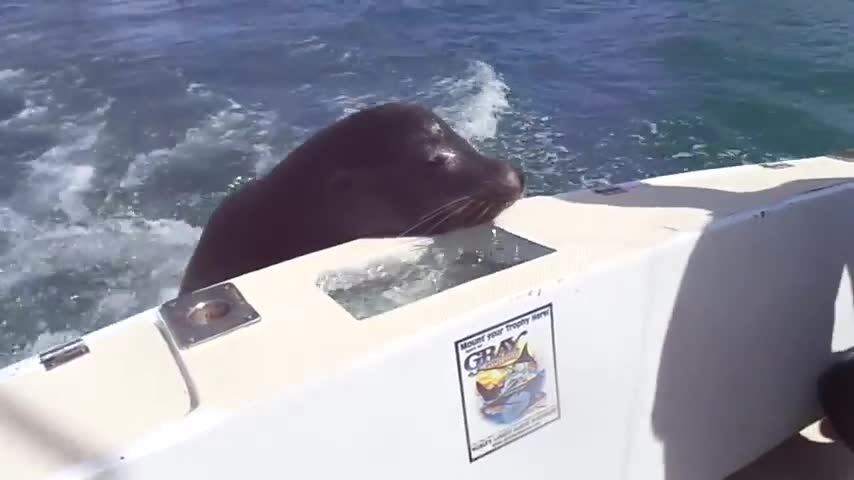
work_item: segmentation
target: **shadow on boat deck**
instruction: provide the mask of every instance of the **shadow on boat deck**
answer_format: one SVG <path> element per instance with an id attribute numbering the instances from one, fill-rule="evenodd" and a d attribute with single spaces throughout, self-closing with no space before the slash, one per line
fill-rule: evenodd
<path id="1" fill-rule="evenodd" d="M 807 479 L 828 480 L 850 480 L 854 471 L 854 456 L 842 443 L 819 443 L 811 441 L 796 433 L 784 441 L 784 442 L 744 468 L 729 476 L 724 480 L 803 480 Z"/>
<path id="2" fill-rule="evenodd" d="M 686 262 L 657 263 L 650 281 L 671 279 L 673 268 L 684 268 L 674 301 L 669 297 L 656 300 L 672 307 L 667 326 L 649 332 L 663 335 L 661 351 L 646 353 L 659 356 L 650 428 L 662 445 L 664 459 L 626 458 L 628 465 L 663 461 L 667 480 L 703 479 L 743 454 L 735 448 L 725 451 L 733 438 L 753 439 L 760 444 L 777 434 L 782 440 L 820 417 L 815 383 L 821 368 L 831 361 L 836 299 L 845 269 L 854 273 L 854 216 L 842 201 L 820 210 L 808 202 L 795 222 L 782 211 L 759 216 L 749 230 L 705 228 L 697 240 Z M 630 195 L 562 195 L 566 202 L 631 207 L 689 208 L 706 210 L 714 223 L 751 204 L 760 207 L 784 199 L 854 181 L 850 178 L 796 180 L 759 192 L 734 192 L 695 187 L 642 184 Z M 820 479 L 853 478 L 854 456 L 839 444 L 818 444 L 796 435 L 728 479 Z M 774 406 L 773 399 L 785 397 L 787 401 Z M 756 414 L 773 408 L 773 415 Z M 740 465 L 748 464 L 753 458 L 743 458 Z"/>

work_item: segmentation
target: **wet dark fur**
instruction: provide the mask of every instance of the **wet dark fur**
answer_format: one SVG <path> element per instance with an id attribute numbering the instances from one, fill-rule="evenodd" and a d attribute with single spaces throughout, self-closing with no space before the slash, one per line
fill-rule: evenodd
<path id="1" fill-rule="evenodd" d="M 244 186 L 224 199 L 210 217 L 187 267 L 180 289 L 181 294 L 198 289 L 299 256 L 359 238 L 433 235 L 488 222 L 522 196 L 524 188 L 524 174 L 509 163 L 482 155 L 430 110 L 411 104 L 389 103 L 357 112 L 316 133 L 265 176 Z"/>

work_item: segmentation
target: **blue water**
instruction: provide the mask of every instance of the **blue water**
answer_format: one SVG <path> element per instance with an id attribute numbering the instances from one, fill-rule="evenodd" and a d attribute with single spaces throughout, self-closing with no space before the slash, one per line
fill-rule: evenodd
<path id="1" fill-rule="evenodd" d="M 854 3 L 849 0 L 633 1 L 389 1 L 376 4 L 366 1 L 147 0 L 27 1 L 5 0 L 0 9 L 0 364 L 153 306 L 174 294 L 182 270 L 208 213 L 227 190 L 270 167 L 311 132 L 360 107 L 391 99 L 417 101 L 434 108 L 481 149 L 506 156 L 526 169 L 532 195 L 593 185 L 711 167 L 815 155 L 854 145 Z"/>

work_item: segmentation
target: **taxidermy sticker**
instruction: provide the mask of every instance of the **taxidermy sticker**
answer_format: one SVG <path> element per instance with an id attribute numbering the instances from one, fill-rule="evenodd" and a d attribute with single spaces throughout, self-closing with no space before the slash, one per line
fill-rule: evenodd
<path id="1" fill-rule="evenodd" d="M 455 342 L 455 346 L 470 461 L 476 460 L 560 418 L 554 346 L 552 305 L 548 304 L 537 309 L 505 321 Z"/>

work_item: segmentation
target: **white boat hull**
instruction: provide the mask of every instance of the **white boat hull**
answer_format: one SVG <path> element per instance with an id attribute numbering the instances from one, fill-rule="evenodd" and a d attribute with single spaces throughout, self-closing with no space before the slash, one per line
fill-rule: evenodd
<path id="1" fill-rule="evenodd" d="M 36 358 L 5 368 L 0 380 L 0 477 L 20 480 L 113 478 L 127 480 L 161 478 L 250 479 L 363 477 L 390 479 L 481 478 L 515 480 L 521 475 L 545 479 L 557 478 L 718 480 L 739 470 L 820 417 L 814 383 L 833 351 L 854 345 L 854 313 L 850 275 L 854 261 L 854 162 L 823 157 L 790 162 L 787 168 L 747 166 L 690 173 L 623 185 L 625 191 L 583 192 L 521 200 L 498 219 L 498 227 L 557 251 L 359 322 L 314 284 L 319 273 L 353 261 L 383 256 L 408 240 L 358 241 L 277 265 L 230 281 L 261 319 L 184 349 L 155 308 L 87 336 L 48 370 Z M 516 422 L 500 425 L 483 417 L 483 399 L 465 368 L 485 358 L 481 347 L 508 347 L 524 331 L 540 377 L 522 377 L 529 387 L 517 399 L 540 399 Z"/>

